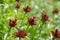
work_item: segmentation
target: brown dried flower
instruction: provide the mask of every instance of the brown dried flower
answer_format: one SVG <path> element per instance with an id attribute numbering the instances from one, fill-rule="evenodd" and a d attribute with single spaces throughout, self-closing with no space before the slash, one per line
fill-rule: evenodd
<path id="1" fill-rule="evenodd" d="M 42 20 L 45 21 L 49 21 L 49 17 L 44 10 L 42 13 Z"/>
<path id="2" fill-rule="evenodd" d="M 26 12 L 30 12 L 31 10 L 32 9 L 28 6 L 27 6 L 22 9 Z"/>
<path id="3" fill-rule="evenodd" d="M 22 0 L 16 0 L 18 2 Z"/>
<path id="4" fill-rule="evenodd" d="M 10 19 L 9 22 L 9 26 L 14 27 L 16 27 L 14 26 L 18 24 L 16 24 L 17 18 L 16 18 L 13 20 Z"/>
<path id="5" fill-rule="evenodd" d="M 33 16 L 33 18 L 28 18 L 28 23 L 31 25 L 36 25 L 36 16 Z"/>
<path id="6" fill-rule="evenodd" d="M 52 35 L 56 38 L 60 38 L 60 30 L 59 32 L 57 28 L 56 30 L 52 31 Z"/>
<path id="7" fill-rule="evenodd" d="M 19 30 L 19 31 L 15 33 L 16 37 L 25 38 L 26 35 L 27 37 L 27 33 L 25 31 L 21 30 Z"/>
<path id="8" fill-rule="evenodd" d="M 53 13 L 58 13 L 60 11 L 56 8 L 54 8 Z"/>
<path id="9" fill-rule="evenodd" d="M 17 3 L 16 8 L 19 9 L 20 7 L 19 3 L 18 5 Z"/>

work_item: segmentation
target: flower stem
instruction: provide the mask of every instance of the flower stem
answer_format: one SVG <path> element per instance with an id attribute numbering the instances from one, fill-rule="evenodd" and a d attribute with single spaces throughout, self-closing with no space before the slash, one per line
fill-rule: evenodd
<path id="1" fill-rule="evenodd" d="M 9 33 L 11 29 L 11 26 L 8 31 L 8 33 L 6 37 L 6 40 L 7 40 L 7 38 L 9 35 Z"/>
<path id="2" fill-rule="evenodd" d="M 21 26 L 23 23 L 23 21 L 26 16 L 25 14 L 27 13 L 25 12 L 23 19 L 22 17 Z"/>
<path id="3" fill-rule="evenodd" d="M 52 39 L 53 40 L 55 40 L 54 36 Z"/>
<path id="4" fill-rule="evenodd" d="M 19 39 L 20 40 L 21 40 L 20 36 Z"/>
<path id="5" fill-rule="evenodd" d="M 39 28 L 39 33 L 38 40 L 39 40 L 39 37 L 41 37 L 41 32 L 44 27 L 42 26 L 46 23 L 41 20 L 42 22 L 42 23 Z"/>
<path id="6" fill-rule="evenodd" d="M 32 36 L 31 34 L 31 39 L 29 40 L 33 40 L 34 38 L 34 30 L 33 26 L 31 26 L 32 34 L 31 32 Z"/>

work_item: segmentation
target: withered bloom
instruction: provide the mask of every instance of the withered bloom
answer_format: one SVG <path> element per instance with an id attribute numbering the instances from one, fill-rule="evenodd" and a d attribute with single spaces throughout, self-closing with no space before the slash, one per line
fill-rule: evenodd
<path id="1" fill-rule="evenodd" d="M 31 10 L 32 9 L 28 6 L 27 6 L 22 9 L 26 12 L 30 12 Z"/>
<path id="2" fill-rule="evenodd" d="M 16 0 L 18 2 L 22 0 Z"/>
<path id="3" fill-rule="evenodd" d="M 58 13 L 60 11 L 56 8 L 54 8 L 53 11 L 53 13 Z"/>
<path id="4" fill-rule="evenodd" d="M 52 35 L 56 38 L 60 38 L 60 30 L 59 32 L 57 28 L 56 30 L 52 31 Z"/>
<path id="5" fill-rule="evenodd" d="M 28 23 L 31 25 L 36 25 L 36 17 L 34 15 L 33 18 L 28 18 Z"/>
<path id="6" fill-rule="evenodd" d="M 18 5 L 17 3 L 16 8 L 19 9 L 20 7 L 19 3 Z"/>
<path id="7" fill-rule="evenodd" d="M 10 27 L 14 27 L 18 24 L 16 24 L 17 18 L 16 18 L 13 20 L 10 19 L 9 21 L 9 25 Z"/>
<path id="8" fill-rule="evenodd" d="M 45 21 L 49 21 L 49 17 L 44 10 L 42 13 L 42 20 Z"/>
<path id="9" fill-rule="evenodd" d="M 25 31 L 21 30 L 20 30 L 16 32 L 15 35 L 16 37 L 25 38 L 26 35 L 27 37 L 27 33 Z"/>

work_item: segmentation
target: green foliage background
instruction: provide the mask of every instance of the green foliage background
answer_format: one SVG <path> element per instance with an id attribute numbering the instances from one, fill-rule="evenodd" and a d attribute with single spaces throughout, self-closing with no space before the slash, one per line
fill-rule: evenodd
<path id="1" fill-rule="evenodd" d="M 14 0 L 0 0 L 0 40 L 5 40 L 6 34 L 7 36 L 7 32 L 9 29 L 9 23 L 8 25 L 9 19 L 13 19 L 17 17 L 18 18 L 17 25 L 18 23 L 17 27 L 16 25 L 17 29 L 21 29 L 27 30 L 27 32 L 28 32 L 28 36 L 25 38 L 23 39 L 25 40 L 51 40 L 52 34 L 51 36 L 51 31 L 55 29 L 55 28 L 59 28 L 60 30 L 60 11 L 59 13 L 59 14 L 57 14 L 53 15 L 52 11 L 54 7 L 59 9 L 60 10 L 60 1 L 59 0 L 57 1 L 53 0 L 49 0 L 51 1 L 51 4 L 48 4 L 48 0 L 29 0 L 31 1 L 27 0 L 21 0 L 21 2 L 20 9 L 17 10 L 15 6 L 16 6 L 16 1 Z M 50 22 L 47 22 L 47 23 L 43 25 L 43 29 L 42 27 L 41 23 L 42 25 L 42 21 L 40 20 L 41 16 L 41 11 L 44 10 L 45 10 L 49 16 L 50 18 Z M 27 21 L 28 19 L 26 18 L 31 17 L 35 15 L 37 17 L 36 19 L 37 25 L 35 26 L 34 27 L 33 29 L 31 28 L 32 27 L 27 24 L 28 22 Z M 15 30 L 16 32 L 16 28 L 12 28 L 10 31 L 10 35 L 8 36 L 8 40 L 17 40 L 19 39 L 14 36 L 14 34 Z M 23 10 L 23 6 L 24 8 L 26 5 L 30 6 L 32 9 L 32 11 L 26 14 L 25 13 Z M 28 30 L 26 28 L 28 25 L 30 28 Z M 39 35 L 39 31 L 41 30 L 41 32 Z M 24 17 L 25 14 L 27 17 Z M 41 35 L 41 37 L 38 36 Z M 17 12 L 18 10 L 18 14 Z M 22 21 L 23 19 L 23 23 Z M 32 38 L 33 36 L 33 39 Z M 38 37 L 39 37 L 39 38 L 38 39 Z"/>

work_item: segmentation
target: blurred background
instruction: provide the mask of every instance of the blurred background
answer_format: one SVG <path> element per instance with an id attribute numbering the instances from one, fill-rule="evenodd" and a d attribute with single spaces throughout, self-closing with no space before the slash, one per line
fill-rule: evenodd
<path id="1" fill-rule="evenodd" d="M 7 39 L 10 40 L 19 40 L 18 38 L 14 37 L 14 32 L 18 30 L 17 29 L 19 29 L 21 29 L 28 30 L 26 28 L 27 26 L 32 27 L 30 26 L 29 26 L 27 21 L 28 19 L 28 17 L 36 16 L 36 20 L 37 24 L 34 28 L 35 28 L 33 33 L 30 28 L 28 31 L 28 36 L 25 38 L 20 40 L 51 40 L 52 40 L 52 36 L 51 31 L 57 28 L 60 29 L 60 0 L 20 0 L 20 2 L 19 3 L 15 0 L 0 0 L 0 40 L 5 40 L 6 38 L 7 32 L 9 29 L 9 22 L 8 24 L 10 18 L 11 19 L 18 18 L 18 19 L 16 27 L 18 28 L 13 28 L 10 30 L 10 34 Z M 41 23 L 42 23 L 40 19 L 41 19 L 41 12 L 42 12 L 45 11 L 49 17 L 50 21 L 48 22 L 46 22 L 45 26 L 44 24 L 45 28 L 44 26 L 42 30 L 41 28 Z M 22 9 L 27 6 L 28 6 L 32 9 L 30 12 L 29 12 L 25 14 L 24 10 Z M 58 13 L 54 14 L 53 13 L 54 8 L 57 8 L 59 10 Z M 32 37 L 35 37 L 32 39 L 30 38 L 31 34 L 32 33 Z M 19 8 L 16 7 L 16 6 L 18 3 L 19 5 Z M 41 29 L 41 34 L 39 34 L 39 32 Z M 35 34 L 34 36 L 33 34 L 34 32 Z M 40 37 L 38 36 L 41 35 Z M 25 16 L 27 17 L 24 17 Z M 38 37 L 39 37 L 39 38 L 38 39 Z"/>

